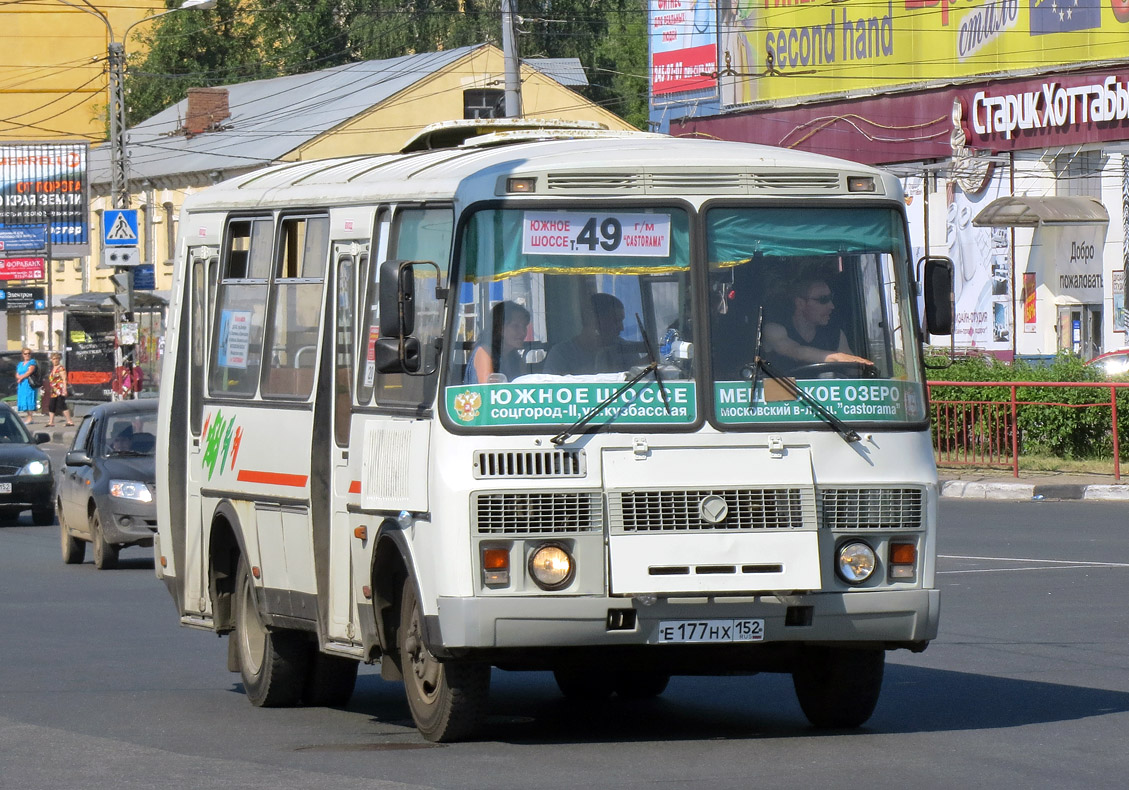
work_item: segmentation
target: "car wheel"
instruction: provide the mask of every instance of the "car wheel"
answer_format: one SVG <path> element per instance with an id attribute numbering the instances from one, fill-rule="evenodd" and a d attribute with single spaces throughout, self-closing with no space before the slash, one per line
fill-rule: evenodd
<path id="1" fill-rule="evenodd" d="M 455 659 L 440 662 L 430 652 L 423 637 L 423 617 L 414 581 L 409 576 L 405 581 L 401 598 L 401 616 L 398 638 L 400 658 L 406 694 L 414 722 L 425 739 L 432 742 L 449 742 L 464 739 L 473 733 L 485 717 L 489 693 L 490 665 Z"/>
<path id="2" fill-rule="evenodd" d="M 98 513 L 94 511 L 91 515 L 90 523 L 93 547 L 93 559 L 95 567 L 100 570 L 114 569 L 117 565 L 119 550 L 117 546 L 106 542 Z"/>
<path id="3" fill-rule="evenodd" d="M 239 667 L 246 695 L 252 704 L 258 707 L 290 707 L 299 704 L 304 690 L 311 653 L 311 645 L 300 633 L 282 629 L 268 630 L 258 609 L 251 574 L 245 559 L 241 556 L 236 577 L 235 629 L 229 638 L 235 639 Z"/>
<path id="4" fill-rule="evenodd" d="M 62 557 L 65 564 L 79 564 L 84 561 L 86 546 L 85 542 L 71 535 L 62 518 L 62 512 L 60 506 L 58 517 L 61 541 L 61 545 Z"/>

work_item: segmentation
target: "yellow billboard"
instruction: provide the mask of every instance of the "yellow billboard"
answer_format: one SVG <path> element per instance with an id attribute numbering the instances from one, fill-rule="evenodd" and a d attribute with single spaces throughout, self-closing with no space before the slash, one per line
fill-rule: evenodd
<path id="1" fill-rule="evenodd" d="M 827 95 L 878 93 L 915 84 L 935 84 L 1014 72 L 1051 69 L 1060 66 L 1125 60 L 1129 53 L 1129 0 L 758 0 L 721 0 L 719 31 L 721 102 L 726 106 Z"/>

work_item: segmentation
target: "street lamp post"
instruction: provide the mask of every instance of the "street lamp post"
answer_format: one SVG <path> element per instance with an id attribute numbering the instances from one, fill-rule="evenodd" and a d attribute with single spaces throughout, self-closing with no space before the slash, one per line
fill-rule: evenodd
<path id="1" fill-rule="evenodd" d="M 81 0 L 77 3 L 70 0 L 60 0 L 62 3 L 95 16 L 104 23 L 108 36 L 108 105 L 111 170 L 111 202 L 115 209 L 128 209 L 130 201 L 128 158 L 126 144 L 127 119 L 124 86 L 125 64 L 125 44 L 131 30 L 138 25 L 181 10 L 208 10 L 215 7 L 217 0 L 185 0 L 175 7 L 134 22 L 126 28 L 120 40 L 115 37 L 113 28 L 106 14 L 89 0 Z M 133 361 L 133 343 L 121 343 L 123 323 L 132 323 L 132 273 L 130 268 L 117 267 L 113 278 L 119 301 L 115 308 L 115 333 L 118 338 L 115 368 L 123 374 L 119 378 L 121 393 L 115 393 L 113 397 L 135 397 Z"/>

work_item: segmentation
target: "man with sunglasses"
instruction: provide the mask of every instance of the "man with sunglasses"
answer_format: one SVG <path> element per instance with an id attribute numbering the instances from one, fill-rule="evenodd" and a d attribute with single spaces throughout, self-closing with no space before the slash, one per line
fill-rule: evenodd
<path id="1" fill-rule="evenodd" d="M 831 324 L 831 317 L 835 307 L 831 290 L 826 280 L 818 277 L 809 277 L 798 280 L 790 291 L 793 310 L 790 317 L 782 323 L 765 323 L 763 333 L 764 345 L 769 361 L 775 363 L 786 374 L 808 365 L 826 362 L 851 362 L 872 366 L 871 360 L 851 354 L 846 335 L 840 328 Z"/>

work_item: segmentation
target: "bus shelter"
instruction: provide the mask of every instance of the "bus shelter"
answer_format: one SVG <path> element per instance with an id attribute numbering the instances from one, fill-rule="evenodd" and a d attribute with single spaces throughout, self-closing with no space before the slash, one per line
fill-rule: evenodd
<path id="1" fill-rule="evenodd" d="M 116 351 L 119 344 L 116 328 L 119 308 L 110 293 L 83 293 L 63 298 L 66 367 L 74 398 L 79 400 L 110 401 L 115 393 L 123 394 L 132 390 L 140 396 L 155 394 L 159 385 L 161 353 L 164 339 L 167 301 L 161 297 L 147 292 L 133 292 L 133 318 L 137 328 L 132 374 L 116 363 Z"/>

